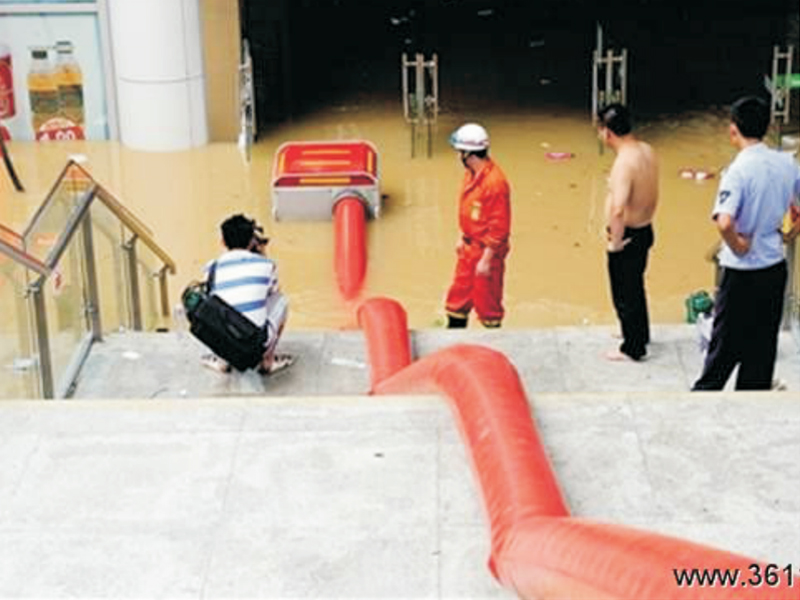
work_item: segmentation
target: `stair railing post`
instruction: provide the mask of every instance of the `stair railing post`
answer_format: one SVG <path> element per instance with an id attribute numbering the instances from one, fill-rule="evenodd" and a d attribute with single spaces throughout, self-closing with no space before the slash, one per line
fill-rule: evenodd
<path id="1" fill-rule="evenodd" d="M 131 328 L 135 331 L 142 331 L 142 316 L 137 255 L 136 247 L 136 243 L 138 239 L 138 235 L 133 235 L 130 240 L 123 245 L 127 258 L 127 265 L 131 312 Z"/>
<path id="2" fill-rule="evenodd" d="M 87 303 L 85 310 L 88 316 L 92 333 L 92 341 L 97 342 L 102 341 L 102 327 L 100 311 L 99 289 L 98 282 L 94 249 L 91 215 L 88 212 L 84 218 L 82 226 L 84 257 L 84 261 L 86 273 L 87 293 Z"/>
<path id="3" fill-rule="evenodd" d="M 37 341 L 38 361 L 38 366 L 42 396 L 46 399 L 51 399 L 55 397 L 52 361 L 44 293 L 45 277 L 40 277 L 29 289 L 33 312 L 35 331 Z"/>

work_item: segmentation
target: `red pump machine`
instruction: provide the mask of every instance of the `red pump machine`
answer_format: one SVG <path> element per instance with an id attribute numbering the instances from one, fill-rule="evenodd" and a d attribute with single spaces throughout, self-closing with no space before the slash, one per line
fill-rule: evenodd
<path id="1" fill-rule="evenodd" d="M 362 200 L 369 216 L 378 217 L 380 210 L 380 195 L 378 189 L 378 154 L 373 144 L 365 141 L 332 142 L 291 142 L 283 144 L 277 151 L 274 163 L 272 186 L 272 211 L 274 220 L 328 220 L 332 218 L 334 207 L 338 200 L 350 194 Z"/>
<path id="2" fill-rule="evenodd" d="M 374 145 L 365 141 L 346 141 L 342 142 L 290 142 L 282 145 L 277 151 L 274 163 L 272 186 L 272 212 L 274 220 L 327 220 L 333 218 L 335 225 L 335 269 L 340 289 L 345 299 L 353 299 L 361 289 L 366 271 L 366 218 L 379 216 L 381 198 L 378 187 L 378 154 Z"/>

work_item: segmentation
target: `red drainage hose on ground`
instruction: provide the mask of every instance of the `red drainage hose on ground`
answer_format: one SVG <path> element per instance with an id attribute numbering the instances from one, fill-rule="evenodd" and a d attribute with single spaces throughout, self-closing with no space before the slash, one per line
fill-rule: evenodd
<path id="1" fill-rule="evenodd" d="M 372 387 L 373 391 L 379 383 L 411 364 L 410 342 L 405 311 L 400 304 L 390 298 L 373 298 L 361 304 L 357 312 L 358 325 L 366 333 L 367 352 L 370 359 L 370 369 Z"/>
<path id="2" fill-rule="evenodd" d="M 440 392 L 450 399 L 478 481 L 491 526 L 491 570 L 498 580 L 524 598 L 534 600 L 568 599 L 691 600 L 746 598 L 800 600 L 800 588 L 788 588 L 788 577 L 783 577 L 773 586 L 745 587 L 740 584 L 753 576 L 749 565 L 758 564 L 763 578 L 767 566 L 747 558 L 686 541 L 614 525 L 601 524 L 570 517 L 529 410 L 528 402 L 516 370 L 503 354 L 483 347 L 460 345 L 445 349 L 404 367 L 411 355 L 403 308 L 393 300 L 379 299 L 365 302 L 359 311 L 359 321 L 365 333 L 372 370 L 373 394 Z M 673 569 L 740 569 L 740 581 L 734 586 L 678 587 Z"/>
<path id="3" fill-rule="evenodd" d="M 374 391 L 378 394 L 441 393 L 449 398 L 462 436 L 469 449 L 473 470 L 480 484 L 491 527 L 492 549 L 490 567 L 497 576 L 496 559 L 517 524 L 536 517 L 564 518 L 569 514 L 530 414 L 523 388 L 516 371 L 504 355 L 488 348 L 472 345 L 456 345 L 414 362 L 408 367 L 377 384 Z"/>
<path id="4" fill-rule="evenodd" d="M 341 196 L 334 206 L 335 244 L 335 271 L 340 291 L 346 300 L 351 300 L 358 294 L 362 287 L 366 271 L 367 254 L 366 245 L 366 211 L 363 200 L 355 194 Z"/>
<path id="5" fill-rule="evenodd" d="M 623 600 L 796 600 L 800 599 L 800 588 L 790 587 L 785 573 L 752 559 L 684 540 L 617 525 L 594 522 L 577 518 L 554 519 L 545 517 L 516 523 L 501 550 L 493 557 L 499 581 L 514 591 L 522 598 L 534 600 L 576 599 Z M 739 579 L 734 583 L 678 585 L 675 572 L 679 569 L 696 569 L 730 576 L 738 569 Z M 761 584 L 753 587 L 747 581 L 756 581 L 752 568 L 758 568 L 761 575 Z M 770 586 L 764 579 L 764 573 L 770 573 Z"/>

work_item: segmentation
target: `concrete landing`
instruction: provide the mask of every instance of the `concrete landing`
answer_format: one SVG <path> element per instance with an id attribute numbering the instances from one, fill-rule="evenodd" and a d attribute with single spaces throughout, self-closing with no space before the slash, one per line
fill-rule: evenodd
<path id="1" fill-rule="evenodd" d="M 136 401 L 3 402 L 0 411 L 0 598 L 512 598 L 512 593 L 498 587 L 487 570 L 488 530 L 464 450 L 445 401 L 437 397 L 233 398 Z M 740 394 L 541 394 L 534 395 L 535 416 L 574 515 L 638 526 L 707 543 L 778 564 L 800 563 L 800 394 Z"/>
<path id="2" fill-rule="evenodd" d="M 269 379 L 252 373 L 221 375 L 198 366 L 203 347 L 185 334 L 114 335 L 94 348 L 72 400 L 0 403 L 0 598 L 478 598 L 513 598 L 493 581 L 486 566 L 490 541 L 480 498 L 446 401 L 438 397 L 371 397 L 362 334 L 347 332 L 288 334 L 282 348 L 300 357 L 293 369 Z M 522 375 L 536 419 L 571 510 L 577 516 L 641 527 L 712 545 L 779 565 L 800 565 L 800 356 L 789 337 L 782 338 L 777 375 L 787 382 L 790 392 L 693 394 L 686 392 L 702 363 L 691 326 L 655 327 L 650 359 L 640 364 L 606 362 L 600 354 L 615 344 L 609 328 L 568 328 L 532 331 L 416 332 L 412 338 L 417 356 L 457 342 L 482 343 L 506 352 Z"/>
<path id="3" fill-rule="evenodd" d="M 299 360 L 289 371 L 266 379 L 253 372 L 224 375 L 202 368 L 198 360 L 207 350 L 189 334 L 162 333 L 111 335 L 101 344 L 95 346 L 81 375 L 74 398 L 123 398 L 202 397 L 248 395 L 351 395 L 365 393 L 369 388 L 369 374 L 363 333 L 357 331 L 342 332 L 289 332 L 279 345 L 280 351 L 295 353 Z M 654 326 L 648 359 L 639 363 L 606 361 L 603 354 L 620 343 L 612 337 L 612 327 L 568 327 L 548 329 L 491 331 L 481 330 L 458 331 L 426 330 L 412 333 L 412 349 L 417 357 L 456 343 L 478 343 L 500 350 L 515 364 L 529 393 L 624 392 L 688 391 L 702 368 L 703 357 L 697 346 L 695 327 L 688 325 Z M 792 391 L 800 391 L 800 350 L 787 332 L 781 336 L 776 374 Z M 733 388 L 733 377 L 728 387 Z"/>

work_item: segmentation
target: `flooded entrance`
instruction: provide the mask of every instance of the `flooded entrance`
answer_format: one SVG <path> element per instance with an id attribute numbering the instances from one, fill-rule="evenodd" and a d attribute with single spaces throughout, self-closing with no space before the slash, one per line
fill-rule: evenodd
<path id="1" fill-rule="evenodd" d="M 590 114 L 591 57 L 596 14 L 582 11 L 580 2 L 524 7 L 508 2 L 406 2 L 391 6 L 357 2 L 242 2 L 245 32 L 269 32 L 253 48 L 256 76 L 260 136 L 248 164 L 232 143 L 211 144 L 196 150 L 164 154 L 135 152 L 111 143 L 10 144 L 11 153 L 28 192 L 15 193 L 6 177 L 0 177 L 0 223 L 22 228 L 71 154 L 85 154 L 89 171 L 154 230 L 155 238 L 176 260 L 179 275 L 170 281 L 173 304 L 186 283 L 201 276 L 203 265 L 221 252 L 218 225 L 231 213 L 244 212 L 264 223 L 272 240 L 268 252 L 278 261 L 281 284 L 291 301 L 290 329 L 325 329 L 355 326 L 353 307 L 340 300 L 333 271 L 333 224 L 271 221 L 270 182 L 275 152 L 284 141 L 367 139 L 378 147 L 384 208 L 381 218 L 368 224 L 368 268 L 364 295 L 389 295 L 405 304 L 412 328 L 437 327 L 443 323 L 443 298 L 452 277 L 458 233 L 456 199 L 464 169 L 446 139 L 462 122 L 478 121 L 490 131 L 493 156 L 512 184 L 512 230 L 505 291 L 507 328 L 614 323 L 606 273 L 603 206 L 612 153 L 600 153 Z M 653 145 L 661 162 L 661 199 L 655 222 L 656 241 L 646 276 L 653 322 L 680 322 L 684 317 L 684 299 L 695 290 L 712 290 L 715 272 L 705 256 L 718 237 L 709 218 L 720 170 L 734 156 L 727 140 L 725 111 L 711 105 L 730 101 L 741 91 L 761 91 L 759 73 L 768 68 L 773 44 L 785 35 L 785 3 L 771 13 L 771 0 L 760 4 L 761 15 L 728 14 L 721 30 L 712 11 L 679 3 L 632 26 L 619 14 L 607 14 L 607 45 L 627 46 L 631 55 L 630 102 L 639 126 L 636 134 Z M 441 114 L 432 132 L 432 157 L 411 158 L 410 130 L 403 119 L 400 92 L 400 58 L 402 51 L 439 53 Z M 721 41 L 707 32 L 718 30 L 732 40 L 743 29 L 752 43 Z M 684 169 L 699 169 L 714 175 L 706 180 L 681 178 Z M 567 153 L 571 158 L 552 162 L 547 152 Z M 655 34 L 671 43 L 656 52 Z M 267 13 L 252 12 L 261 4 Z"/>
<path id="2" fill-rule="evenodd" d="M 548 106 L 583 108 L 590 106 L 591 54 L 596 44 L 597 25 L 603 29 L 603 48 L 629 51 L 630 99 L 636 112 L 680 111 L 731 102 L 740 92 L 762 92 L 762 75 L 770 70 L 773 45 L 791 43 L 796 36 L 797 4 L 789 0 L 762 0 L 757 3 L 729 3 L 723 10 L 715 0 L 677 0 L 668 3 L 571 0 L 541 0 L 533 3 L 504 0 L 395 0 L 391 2 L 371 2 L 364 0 L 270 0 L 240 0 L 241 32 L 249 41 L 254 60 L 257 112 L 262 131 L 290 117 L 301 118 L 321 108 L 337 104 L 357 94 L 364 98 L 378 95 L 397 101 L 401 53 L 439 55 L 442 101 L 455 111 L 500 107 L 534 109 Z"/>
<path id="3" fill-rule="evenodd" d="M 213 144 L 193 151 L 164 154 L 134 152 L 112 143 L 84 142 L 45 145 L 13 143 L 14 160 L 29 191 L 19 195 L 2 179 L 1 221 L 22 228 L 71 153 L 86 154 L 88 170 L 154 230 L 155 237 L 177 262 L 179 275 L 171 280 L 171 301 L 176 302 L 184 283 L 201 276 L 203 265 L 221 252 L 217 225 L 233 212 L 245 212 L 263 222 L 272 240 L 268 251 L 278 261 L 281 284 L 292 301 L 291 329 L 324 329 L 354 326 L 353 308 L 340 299 L 333 272 L 333 230 L 331 222 L 272 222 L 270 180 L 274 152 L 283 141 L 361 139 L 373 141 L 380 154 L 381 190 L 384 196 L 382 216 L 368 224 L 368 267 L 364 295 L 389 295 L 404 303 L 413 329 L 442 325 L 442 305 L 455 262 L 454 248 L 457 238 L 456 199 L 463 168 L 446 141 L 451 131 L 468 118 L 479 119 L 491 133 L 493 156 L 506 173 L 512 185 L 513 221 L 506 282 L 507 327 L 522 327 L 614 323 L 605 265 L 603 205 L 606 177 L 614 156 L 601 153 L 586 111 L 564 110 L 480 112 L 468 115 L 445 111 L 434 131 L 433 158 L 410 158 L 410 135 L 397 102 L 366 102 L 356 96 L 352 102 L 330 107 L 263 135 L 247 165 L 233 144 Z M 724 115 L 704 111 L 643 123 L 638 133 L 655 147 L 661 161 L 661 201 L 655 222 L 656 244 L 651 255 L 647 281 L 653 322 L 680 322 L 684 316 L 683 301 L 689 293 L 713 286 L 713 268 L 703 257 L 718 237 L 709 218 L 717 179 L 699 181 L 680 178 L 681 168 L 690 167 L 716 172 L 731 159 Z M 569 152 L 575 157 L 560 161 L 547 160 L 546 152 Z"/>

